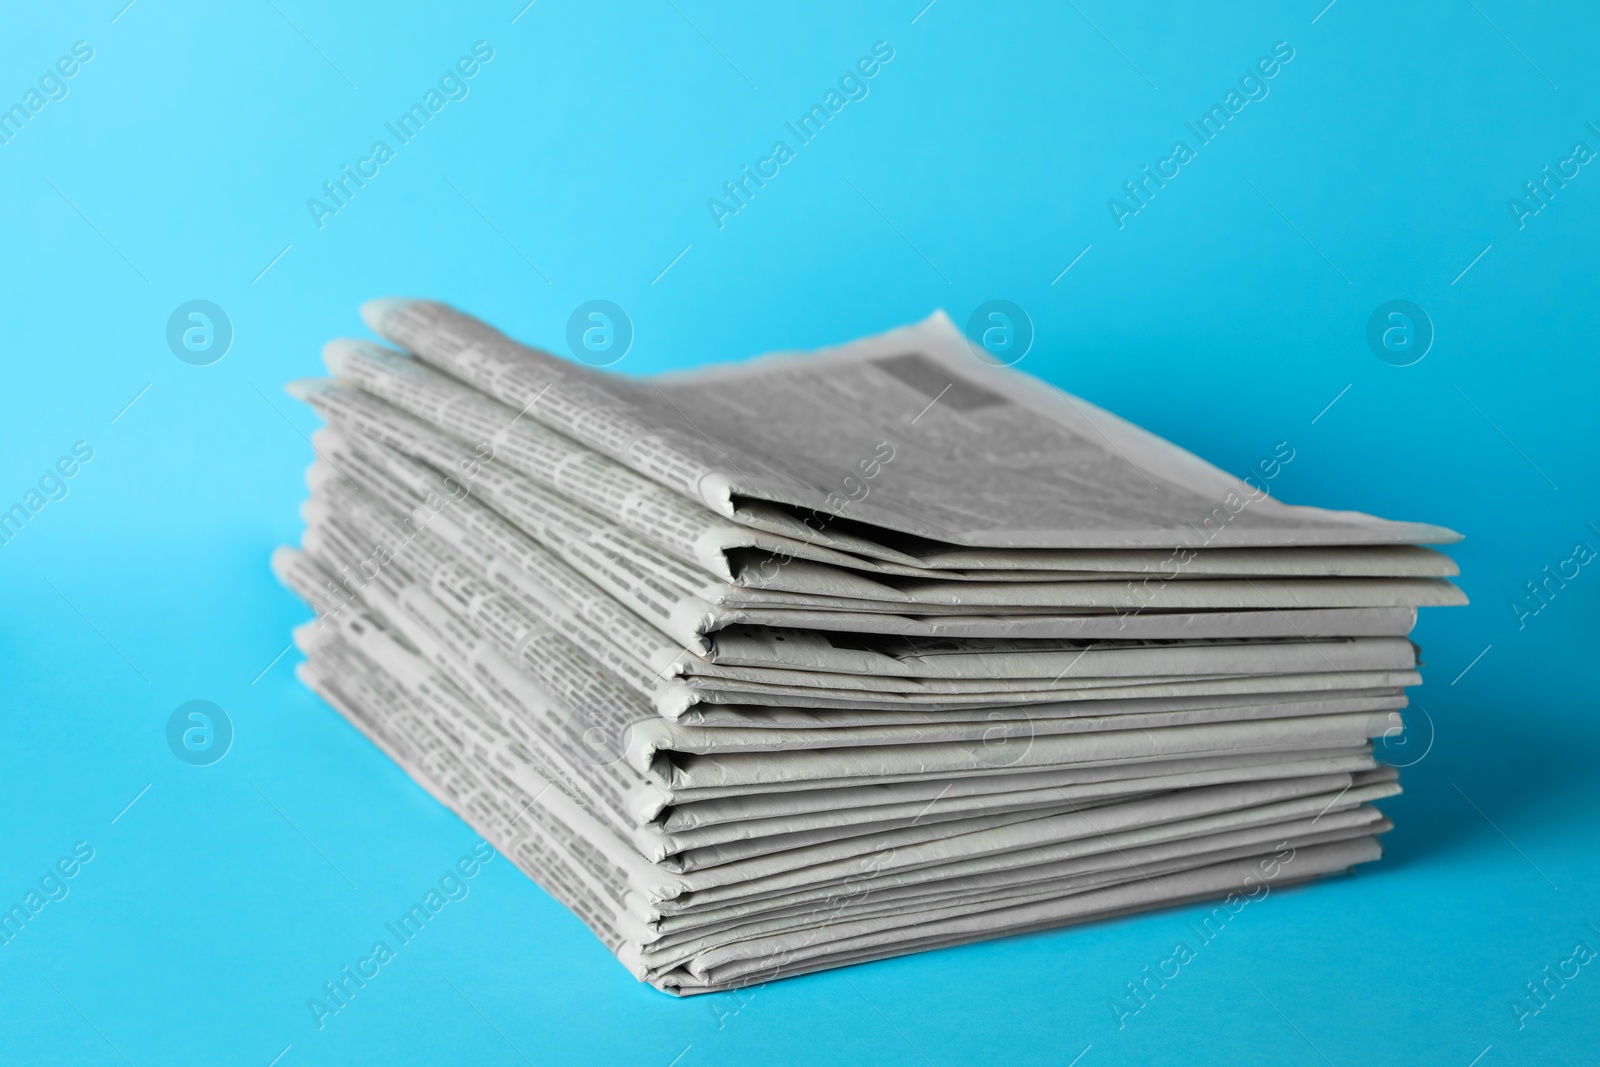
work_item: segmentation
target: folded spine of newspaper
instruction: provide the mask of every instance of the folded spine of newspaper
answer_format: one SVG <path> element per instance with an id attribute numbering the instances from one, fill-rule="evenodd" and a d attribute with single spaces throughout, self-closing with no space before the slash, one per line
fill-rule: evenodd
<path id="1" fill-rule="evenodd" d="M 1442 528 L 1280 503 L 1267 487 L 1294 451 L 1287 441 L 1243 481 L 1085 402 L 982 359 L 943 316 L 838 348 L 644 380 L 612 375 L 529 348 L 440 303 L 385 299 L 362 309 L 383 344 L 336 340 L 324 350 L 330 376 L 289 387 L 320 415 L 302 545 L 275 553 L 274 571 L 317 615 L 296 632 L 304 681 L 586 923 L 639 979 L 676 995 L 711 991 L 919 950 L 1314 879 L 1376 858 L 1387 821 L 1371 802 L 1399 792 L 1397 771 L 1376 761 L 1373 740 L 1396 735 L 1418 660 L 1408 635 L 1419 607 L 1464 603 L 1450 558 L 1424 545 L 1457 538 Z"/>

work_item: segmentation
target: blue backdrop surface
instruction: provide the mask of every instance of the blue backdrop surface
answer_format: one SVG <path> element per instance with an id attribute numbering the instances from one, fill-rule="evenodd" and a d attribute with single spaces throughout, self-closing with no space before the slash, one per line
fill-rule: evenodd
<path id="1" fill-rule="evenodd" d="M 42 903 L 0 950 L 0 1061 L 31 1064 L 622 1063 L 684 1067 L 751 1062 L 956 1064 L 1593 1062 L 1600 1022 L 1600 891 L 1596 703 L 1600 528 L 1595 455 L 1596 248 L 1600 246 L 1600 17 L 1592 6 L 1469 0 L 1210 5 L 933 3 L 762 5 L 680 0 L 429 3 L 99 1 L 7 5 L 0 61 L 0 281 L 5 419 L 0 424 L 0 506 L 28 512 L 0 547 L 5 738 L 0 904 Z M 920 955 L 682 1002 L 635 983 L 579 923 L 502 859 L 321 1027 L 306 1005 L 477 840 L 294 678 L 288 632 L 308 614 L 267 572 L 269 551 L 298 538 L 312 418 L 282 387 L 318 370 L 325 339 L 364 334 L 358 304 L 389 293 L 438 297 L 558 352 L 574 307 L 601 298 L 625 308 L 636 338 L 618 373 L 638 374 L 842 341 L 946 310 L 959 322 L 992 298 L 1024 308 L 1036 338 L 1021 366 L 1241 473 L 1288 441 L 1280 498 L 1451 525 L 1471 607 L 1426 613 L 1416 633 L 1427 663 L 1407 742 L 1388 757 L 1409 765 L 1384 860 L 1353 876 L 1255 902 L 1135 1013 L 1123 987 L 1190 940 L 1200 906 Z M 175 758 L 166 733 L 174 708 L 199 698 L 225 709 L 234 735 L 222 760 L 196 767 Z M 168 343 L 173 312 L 194 299 L 216 304 L 209 336 Z"/>

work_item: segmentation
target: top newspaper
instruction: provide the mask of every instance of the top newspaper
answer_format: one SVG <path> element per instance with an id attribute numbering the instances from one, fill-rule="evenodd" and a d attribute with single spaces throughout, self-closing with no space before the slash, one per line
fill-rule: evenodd
<path id="1" fill-rule="evenodd" d="M 371 302 L 362 310 L 373 330 L 449 374 L 738 524 L 869 557 L 932 568 L 1004 566 L 1006 556 L 960 549 L 1148 549 L 1419 544 L 1455 541 L 1460 536 L 1442 527 L 1286 504 L 1271 498 L 1260 478 L 1237 479 L 1155 435 L 1022 373 L 992 364 L 939 313 L 918 324 L 814 354 L 784 355 L 652 379 L 631 379 L 552 357 L 439 303 L 398 299 Z M 1056 567 L 1071 561 L 1026 553 L 1010 565 Z"/>

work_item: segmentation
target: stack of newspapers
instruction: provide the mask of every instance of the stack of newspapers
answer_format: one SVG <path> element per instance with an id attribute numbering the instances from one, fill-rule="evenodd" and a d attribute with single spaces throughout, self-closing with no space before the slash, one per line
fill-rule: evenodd
<path id="1" fill-rule="evenodd" d="M 887 956 L 1190 901 L 1243 898 L 1375 860 L 1388 822 L 1372 802 L 1399 792 L 1395 769 L 1374 760 L 1374 740 L 1399 735 L 1406 687 L 1417 683 L 1416 607 L 1464 603 L 1449 558 L 1421 545 L 1458 536 L 1440 527 L 1280 503 L 1272 483 L 1296 457 L 1294 441 L 1276 442 L 1242 480 L 1104 411 L 986 358 L 942 316 L 840 347 L 642 379 L 548 355 L 440 303 L 384 299 L 363 308 L 368 326 L 390 344 L 336 340 L 324 350 L 329 376 L 290 386 L 319 416 L 302 548 L 278 550 L 274 570 L 318 615 L 297 631 L 302 678 L 426 788 L 581 919 L 637 978 L 675 994 L 706 992 Z"/>

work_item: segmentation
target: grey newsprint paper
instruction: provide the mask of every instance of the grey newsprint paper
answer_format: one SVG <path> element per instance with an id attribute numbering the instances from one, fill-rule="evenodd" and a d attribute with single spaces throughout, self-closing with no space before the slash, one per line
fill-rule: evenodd
<path id="1" fill-rule="evenodd" d="M 315 615 L 295 632 L 301 678 L 378 747 L 586 923 L 635 977 L 673 995 L 713 991 L 926 949 L 1204 900 L 1238 901 L 1375 860 L 1389 822 L 1373 804 L 1400 791 L 1398 771 L 1380 758 L 1399 734 L 1421 659 L 1409 637 L 1418 608 L 1462 604 L 1445 528 L 1280 502 L 1272 481 L 1294 453 L 1287 441 L 1241 479 L 1087 402 L 982 357 L 942 316 L 839 347 L 654 378 L 627 378 L 532 349 L 441 303 L 392 299 L 367 304 L 362 315 L 382 341 L 334 340 L 323 352 L 329 375 L 289 386 L 319 414 L 300 545 L 277 550 L 272 569 Z"/>

